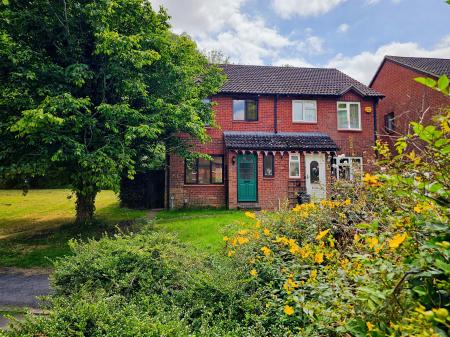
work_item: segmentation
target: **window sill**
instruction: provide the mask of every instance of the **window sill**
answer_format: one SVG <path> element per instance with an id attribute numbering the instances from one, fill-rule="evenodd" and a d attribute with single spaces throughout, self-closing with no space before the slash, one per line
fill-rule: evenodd
<path id="1" fill-rule="evenodd" d="M 290 179 L 300 180 L 302 178 L 300 176 L 296 176 L 296 177 L 289 176 L 289 180 Z"/>
<path id="2" fill-rule="evenodd" d="M 182 186 L 187 187 L 222 187 L 224 186 L 223 182 L 222 184 L 186 184 L 186 183 Z"/>
<path id="3" fill-rule="evenodd" d="M 276 178 L 273 176 L 263 176 L 263 179 L 272 180 Z"/>
<path id="4" fill-rule="evenodd" d="M 259 122 L 258 120 L 255 121 L 251 120 L 253 121 L 238 120 L 232 120 L 233 123 L 250 123 L 255 124 Z"/>
<path id="5" fill-rule="evenodd" d="M 364 130 L 360 129 L 342 129 L 338 128 L 337 130 L 339 131 L 346 132 L 361 132 Z"/>
<path id="6" fill-rule="evenodd" d="M 317 121 L 292 121 L 293 124 L 317 124 Z"/>

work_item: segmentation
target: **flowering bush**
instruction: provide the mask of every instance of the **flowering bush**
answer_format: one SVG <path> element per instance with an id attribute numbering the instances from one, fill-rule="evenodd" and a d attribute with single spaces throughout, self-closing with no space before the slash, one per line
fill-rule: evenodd
<path id="1" fill-rule="evenodd" d="M 292 209 L 272 213 L 262 212 L 258 215 L 248 212 L 247 216 L 254 219 L 254 225 L 244 228 L 231 237 L 226 237 L 228 255 L 246 270 L 249 284 L 260 292 L 262 304 L 257 321 L 274 335 L 331 336 L 446 336 L 450 327 L 449 305 L 450 243 L 449 214 L 450 127 L 450 112 L 436 118 L 438 126 L 424 126 L 413 124 L 414 133 L 397 141 L 397 155 L 392 155 L 384 144 L 378 143 L 377 148 L 380 154 L 379 175 L 366 174 L 361 182 L 352 187 L 337 185 L 331 200 L 299 205 Z"/>

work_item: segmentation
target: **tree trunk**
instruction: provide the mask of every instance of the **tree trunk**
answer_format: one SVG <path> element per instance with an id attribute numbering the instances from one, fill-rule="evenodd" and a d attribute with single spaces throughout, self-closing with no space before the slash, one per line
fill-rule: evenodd
<path id="1" fill-rule="evenodd" d="M 91 223 L 93 219 L 95 208 L 95 199 L 97 192 L 76 192 L 76 223 L 82 225 Z"/>

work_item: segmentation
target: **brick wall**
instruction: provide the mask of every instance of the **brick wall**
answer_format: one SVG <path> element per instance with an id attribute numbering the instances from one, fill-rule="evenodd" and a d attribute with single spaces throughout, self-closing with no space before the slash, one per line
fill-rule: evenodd
<path id="1" fill-rule="evenodd" d="M 215 107 L 217 128 L 206 128 L 212 142 L 205 144 L 196 144 L 196 151 L 208 154 L 220 154 L 225 156 L 224 185 L 184 185 L 184 160 L 174 155 L 170 157 L 170 194 L 174 199 L 175 208 L 183 207 L 186 203 L 188 207 L 209 206 L 221 207 L 226 205 L 228 197 L 228 207 L 233 208 L 238 207 L 237 196 L 237 167 L 231 161 L 238 155 L 232 152 L 226 153 L 224 148 L 223 131 L 259 131 L 274 132 L 274 96 L 260 96 L 258 103 L 258 121 L 253 122 L 233 121 L 232 104 L 233 96 L 218 95 L 211 100 L 216 103 Z M 363 99 L 350 91 L 339 99 L 329 98 L 310 98 L 317 100 L 317 123 L 292 123 L 292 100 L 299 97 L 280 97 L 277 106 L 278 113 L 277 126 L 279 132 L 323 132 L 329 134 L 341 149 L 340 153 L 351 156 L 363 156 L 365 169 L 370 168 L 370 162 L 373 157 L 372 147 L 374 138 L 373 121 L 373 101 Z M 268 209 L 276 208 L 288 199 L 289 163 L 289 153 L 275 155 L 275 177 L 271 178 L 263 177 L 263 169 L 262 152 L 258 156 L 258 203 L 261 208 Z M 337 100 L 342 101 L 356 101 L 361 103 L 361 113 L 362 131 L 337 131 Z M 301 180 L 303 185 L 305 179 L 304 156 L 301 155 Z M 330 168 L 327 166 L 327 186 L 330 181 Z M 364 111 L 366 107 L 372 107 L 372 112 L 368 114 Z"/>
<path id="2" fill-rule="evenodd" d="M 414 81 L 414 77 L 430 77 L 421 73 L 405 67 L 387 59 L 383 64 L 377 76 L 372 84 L 372 88 L 384 94 L 386 97 L 380 101 L 377 112 L 378 114 L 378 131 L 381 138 L 386 141 L 392 144 L 396 137 L 405 134 L 408 130 L 410 121 L 418 121 L 423 117 L 424 123 L 430 123 L 432 116 L 445 106 L 450 106 L 450 98 L 443 95 Z M 395 132 L 391 134 L 386 133 L 384 127 L 384 116 L 391 112 L 394 112 L 395 120 Z"/>

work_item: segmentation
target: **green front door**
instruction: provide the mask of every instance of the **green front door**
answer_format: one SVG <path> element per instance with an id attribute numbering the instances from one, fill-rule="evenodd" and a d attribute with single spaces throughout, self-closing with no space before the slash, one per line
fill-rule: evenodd
<path id="1" fill-rule="evenodd" d="M 252 154 L 239 154 L 237 158 L 237 177 L 238 202 L 257 202 L 257 170 L 256 155 Z"/>

